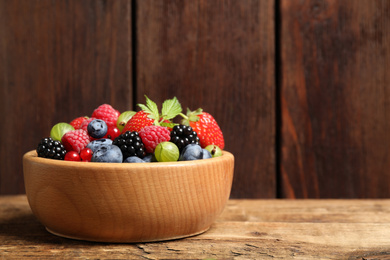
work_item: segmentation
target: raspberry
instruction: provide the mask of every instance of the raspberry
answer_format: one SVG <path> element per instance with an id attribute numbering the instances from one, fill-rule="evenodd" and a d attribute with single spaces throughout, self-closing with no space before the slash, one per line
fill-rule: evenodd
<path id="1" fill-rule="evenodd" d="M 145 156 L 145 148 L 143 143 L 138 133 L 139 132 L 132 132 L 128 131 L 116 137 L 112 144 L 117 146 L 121 149 L 123 156 L 123 160 L 124 160 L 128 157 L 132 156 L 136 156 L 142 158 Z"/>
<path id="2" fill-rule="evenodd" d="M 88 117 L 80 117 L 76 118 L 70 122 L 70 126 L 71 124 L 76 130 L 81 128 L 81 124 L 82 125 L 84 121 L 88 119 Z"/>
<path id="3" fill-rule="evenodd" d="M 92 117 L 103 120 L 108 124 L 106 125 L 114 125 L 116 126 L 117 121 L 120 114 L 120 112 L 112 107 L 112 106 L 108 104 L 105 104 L 101 105 L 93 111 Z"/>
<path id="4" fill-rule="evenodd" d="M 38 146 L 36 150 L 38 155 L 38 157 L 49 158 L 53 159 L 64 160 L 64 159 L 66 152 L 65 147 L 59 141 L 55 141 L 51 138 L 47 138 L 43 138 L 38 145 Z"/>
<path id="5" fill-rule="evenodd" d="M 149 153 L 153 153 L 157 145 L 162 142 L 171 140 L 170 139 L 170 131 L 166 128 L 168 127 L 157 126 L 151 125 L 153 126 L 147 126 L 140 130 L 139 135 L 141 137 L 143 144 L 144 142 L 146 152 Z"/>
<path id="6" fill-rule="evenodd" d="M 69 131 L 65 134 L 64 134 L 61 140 L 62 143 L 67 151 L 75 151 L 78 153 L 85 148 L 90 141 L 90 140 L 89 136 L 87 132 L 81 129 Z"/>

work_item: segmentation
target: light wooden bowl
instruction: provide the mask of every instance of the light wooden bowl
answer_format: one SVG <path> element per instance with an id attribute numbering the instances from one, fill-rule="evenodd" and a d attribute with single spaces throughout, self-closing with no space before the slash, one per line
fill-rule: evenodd
<path id="1" fill-rule="evenodd" d="M 33 213 L 49 232 L 64 237 L 83 240 L 106 242 L 145 242 L 175 239 L 199 234 L 207 230 L 222 211 L 229 197 L 232 183 L 234 166 L 234 158 L 231 153 L 224 151 L 221 157 L 203 160 L 179 162 L 130 164 L 126 163 L 90 163 L 62 161 L 37 157 L 36 151 L 30 151 L 23 156 L 24 181 L 28 200 Z"/>

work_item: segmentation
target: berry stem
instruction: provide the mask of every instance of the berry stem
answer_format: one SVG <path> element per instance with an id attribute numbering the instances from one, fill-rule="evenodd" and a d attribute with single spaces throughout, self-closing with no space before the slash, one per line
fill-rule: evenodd
<path id="1" fill-rule="evenodd" d="M 183 117 L 184 119 L 188 120 L 188 117 L 184 114 L 183 113 L 179 113 L 179 115 Z"/>

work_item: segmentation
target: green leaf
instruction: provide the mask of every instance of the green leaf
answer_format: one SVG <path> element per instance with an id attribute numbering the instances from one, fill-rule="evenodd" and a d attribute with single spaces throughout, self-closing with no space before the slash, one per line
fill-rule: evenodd
<path id="1" fill-rule="evenodd" d="M 145 95 L 146 101 L 146 106 L 149 108 L 153 115 L 158 115 L 159 113 L 158 108 L 156 103 L 151 100 Z"/>
<path id="2" fill-rule="evenodd" d="M 176 123 L 171 122 L 169 123 L 165 122 L 161 122 L 160 125 L 161 126 L 165 127 L 172 128 L 176 125 L 179 125 Z"/>
<path id="3" fill-rule="evenodd" d="M 172 119 L 181 113 L 182 109 L 181 105 L 176 97 L 172 98 L 174 99 L 165 100 L 162 105 L 162 117 L 165 119 Z"/>
<path id="4" fill-rule="evenodd" d="M 197 122 L 199 120 L 199 116 L 198 115 L 202 114 L 203 111 L 202 108 L 198 108 L 197 110 L 193 111 L 191 111 L 188 107 L 187 109 L 187 116 L 189 121 L 193 122 Z"/>
<path id="5" fill-rule="evenodd" d="M 144 111 L 150 115 L 148 117 L 156 121 L 158 121 L 159 117 L 159 113 L 158 108 L 156 103 L 151 100 L 145 95 L 146 101 L 146 105 L 142 104 L 138 104 L 139 107 Z"/>

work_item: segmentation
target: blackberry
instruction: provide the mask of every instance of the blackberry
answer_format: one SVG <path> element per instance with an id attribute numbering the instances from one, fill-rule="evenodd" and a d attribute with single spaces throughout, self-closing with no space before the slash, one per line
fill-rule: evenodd
<path id="1" fill-rule="evenodd" d="M 140 136 L 139 136 L 138 132 L 134 131 L 133 132 L 127 131 L 126 132 L 120 135 L 116 138 L 114 140 L 112 144 L 117 146 L 121 149 L 123 156 L 123 160 L 124 160 L 128 157 L 132 156 L 136 156 L 142 158 L 145 156 L 145 147 Z"/>
<path id="2" fill-rule="evenodd" d="M 199 144 L 200 141 L 198 135 L 197 137 L 197 133 L 193 130 L 191 126 L 181 125 L 177 125 L 175 126 L 174 126 L 171 132 L 171 137 L 170 141 L 176 144 L 179 149 L 180 153 L 188 144 Z"/>
<path id="3" fill-rule="evenodd" d="M 55 141 L 51 138 L 49 137 L 47 138 L 43 138 L 38 145 L 36 151 L 39 157 L 54 159 L 60 160 L 64 160 L 65 154 L 66 154 L 66 150 L 65 148 L 60 141 Z"/>

